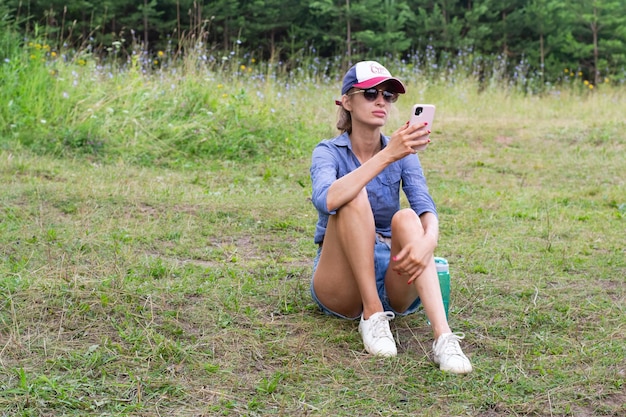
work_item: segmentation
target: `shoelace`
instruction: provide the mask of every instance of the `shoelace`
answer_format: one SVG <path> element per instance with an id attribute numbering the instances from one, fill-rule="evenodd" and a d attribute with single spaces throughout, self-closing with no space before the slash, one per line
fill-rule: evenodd
<path id="1" fill-rule="evenodd" d="M 440 337 L 441 340 L 438 339 L 435 348 L 435 350 L 439 356 L 443 353 L 449 355 L 463 355 L 463 353 L 458 342 L 460 340 L 464 339 L 465 335 L 462 333 L 449 333 L 451 334 L 444 335 Z"/>
<path id="2" fill-rule="evenodd" d="M 370 332 L 374 338 L 382 338 L 384 337 L 389 338 L 393 338 L 393 337 L 388 327 L 384 326 L 384 323 L 392 320 L 396 315 L 392 312 L 385 312 L 384 316 L 382 314 L 375 317 L 370 328 Z"/>

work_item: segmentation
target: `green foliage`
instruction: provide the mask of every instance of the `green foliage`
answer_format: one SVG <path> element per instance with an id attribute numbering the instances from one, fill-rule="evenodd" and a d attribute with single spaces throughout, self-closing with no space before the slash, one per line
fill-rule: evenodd
<path id="1" fill-rule="evenodd" d="M 242 0 L 195 1 L 191 0 L 145 0 L 141 2 L 124 2 L 120 0 L 27 2 L 6 0 L 0 12 L 24 37 L 49 44 L 54 51 L 68 46 L 75 50 L 87 51 L 100 57 L 113 56 L 123 63 L 136 55 L 153 55 L 160 51 L 170 51 L 177 54 L 202 45 L 213 59 L 244 49 L 249 56 L 261 61 L 295 62 L 301 54 L 328 59 L 337 58 L 344 66 L 359 59 L 384 56 L 411 62 L 432 50 L 439 64 L 445 65 L 448 57 L 469 50 L 481 56 L 498 56 L 505 60 L 504 70 L 508 77 L 523 73 L 523 77 L 534 77 L 550 82 L 558 82 L 564 68 L 582 71 L 587 79 L 597 87 L 605 77 L 621 76 L 626 66 L 626 6 L 621 0 L 588 0 L 569 3 L 563 0 L 540 0 L 526 1 L 480 0 L 457 2 L 445 0 L 351 0 L 343 1 L 321 0 L 312 1 Z"/>

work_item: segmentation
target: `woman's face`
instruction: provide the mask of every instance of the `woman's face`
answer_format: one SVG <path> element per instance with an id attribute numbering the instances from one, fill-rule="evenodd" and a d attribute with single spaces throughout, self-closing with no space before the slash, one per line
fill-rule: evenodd
<path id="1" fill-rule="evenodd" d="M 371 94 L 364 94 L 361 89 L 356 88 L 352 89 L 343 99 L 344 106 L 351 114 L 353 126 L 358 123 L 372 126 L 373 127 L 381 127 L 385 125 L 392 104 L 384 98 L 382 91 L 392 91 L 387 89 L 391 87 L 386 83 L 382 83 L 373 88 L 379 91 L 374 99 Z"/>

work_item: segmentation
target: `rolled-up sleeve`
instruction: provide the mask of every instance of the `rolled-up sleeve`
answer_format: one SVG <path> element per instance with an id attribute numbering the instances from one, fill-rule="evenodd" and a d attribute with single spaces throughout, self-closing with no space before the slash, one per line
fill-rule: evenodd
<path id="1" fill-rule="evenodd" d="M 321 142 L 314 150 L 312 156 L 312 161 L 310 171 L 312 183 L 312 203 L 319 212 L 328 215 L 336 214 L 336 210 L 328 210 L 327 199 L 328 190 L 332 184 L 338 177 L 338 163 L 335 157 L 335 153 L 330 147 L 331 145 L 327 142 Z"/>
<path id="2" fill-rule="evenodd" d="M 402 188 L 412 209 L 419 215 L 428 212 L 437 215 L 436 205 L 429 192 L 423 170 L 421 164 L 417 155 L 410 155 L 400 160 L 403 165 L 402 170 Z"/>
<path id="3" fill-rule="evenodd" d="M 338 153 L 339 149 L 332 141 L 328 140 L 319 143 L 313 151 L 310 172 L 312 183 L 312 202 L 318 213 L 318 218 L 314 238 L 315 243 L 322 243 L 324 238 L 329 218 L 329 216 L 336 214 L 336 210 L 328 210 L 327 197 L 329 188 L 340 175 L 340 158 Z"/>

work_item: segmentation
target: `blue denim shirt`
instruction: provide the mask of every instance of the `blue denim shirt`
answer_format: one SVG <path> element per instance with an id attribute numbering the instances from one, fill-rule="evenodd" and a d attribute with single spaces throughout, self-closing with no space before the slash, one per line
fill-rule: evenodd
<path id="1" fill-rule="evenodd" d="M 435 204 L 429 193 L 421 164 L 417 155 L 411 154 L 400 160 L 392 163 L 373 179 L 366 186 L 375 221 L 376 232 L 386 237 L 391 237 L 391 218 L 400 208 L 400 184 L 412 209 L 419 215 L 427 212 L 431 212 L 437 215 Z M 312 202 L 318 212 L 318 219 L 314 239 L 315 243 L 322 243 L 329 217 L 337 211 L 329 211 L 327 207 L 327 197 L 328 189 L 335 180 L 344 176 L 357 168 L 361 165 L 353 151 L 348 133 L 344 133 L 336 138 L 320 142 L 313 151 L 310 171 L 312 183 Z M 382 148 L 386 147 L 390 139 L 381 134 Z"/>

